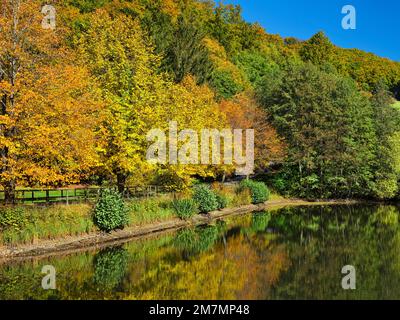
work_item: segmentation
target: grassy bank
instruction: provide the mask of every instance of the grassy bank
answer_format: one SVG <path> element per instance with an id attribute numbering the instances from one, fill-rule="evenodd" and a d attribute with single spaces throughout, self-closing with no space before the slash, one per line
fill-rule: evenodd
<path id="1" fill-rule="evenodd" d="M 89 204 L 72 204 L 70 205 L 36 206 L 32 205 L 0 208 L 0 245 L 5 245 L 32 244 L 40 240 L 47 240 L 65 237 L 82 235 L 92 233 L 99 230 L 93 223 L 93 205 Z M 140 226 L 156 222 L 160 222 L 168 220 L 177 216 L 173 203 L 176 198 L 186 198 L 192 196 L 189 194 L 164 195 L 154 198 L 131 200 L 125 202 L 128 211 L 129 221 L 128 226 Z M 249 204 L 252 202 L 249 192 L 239 192 L 235 186 L 226 186 L 215 184 L 212 188 L 216 192 L 226 198 L 226 207 L 231 208 Z M 279 200 L 281 197 L 275 194 L 271 194 L 270 200 Z"/>
<path id="2" fill-rule="evenodd" d="M 96 229 L 91 218 L 91 205 L 87 204 L 75 204 L 73 205 L 58 205 L 46 207 L 36 206 L 27 206 L 5 207 L 1 208 L 0 213 L 0 243 L 4 245 L 6 244 L 33 243 L 40 239 L 53 239 L 58 237 L 78 235 L 95 231 Z"/>

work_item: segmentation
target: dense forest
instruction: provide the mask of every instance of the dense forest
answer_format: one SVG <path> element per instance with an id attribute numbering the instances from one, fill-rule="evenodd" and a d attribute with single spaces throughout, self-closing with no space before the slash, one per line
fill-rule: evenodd
<path id="1" fill-rule="evenodd" d="M 180 129 L 225 128 L 255 129 L 255 149 L 256 173 L 278 192 L 292 196 L 312 198 L 367 198 L 390 199 L 398 197 L 400 170 L 400 109 L 396 99 L 400 99 L 400 64 L 356 49 L 345 49 L 335 46 L 321 30 L 307 41 L 267 33 L 260 25 L 246 22 L 242 17 L 240 7 L 200 0 L 65 0 L 45 2 L 56 7 L 56 26 L 54 30 L 42 28 L 42 0 L 7 0 L 0 3 L 0 183 L 11 200 L 17 186 L 60 186 L 79 183 L 92 184 L 112 183 L 119 186 L 157 184 L 179 191 L 189 187 L 195 179 L 220 179 L 235 174 L 231 165 L 155 165 L 146 161 L 146 151 L 149 145 L 145 135 L 153 128 L 168 129 L 168 121 L 177 121 Z"/>

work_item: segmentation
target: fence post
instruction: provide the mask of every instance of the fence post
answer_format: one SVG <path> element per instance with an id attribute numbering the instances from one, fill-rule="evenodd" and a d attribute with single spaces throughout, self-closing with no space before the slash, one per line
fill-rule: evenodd
<path id="1" fill-rule="evenodd" d="M 46 193 L 46 203 L 49 203 L 49 191 L 47 188 Z"/>

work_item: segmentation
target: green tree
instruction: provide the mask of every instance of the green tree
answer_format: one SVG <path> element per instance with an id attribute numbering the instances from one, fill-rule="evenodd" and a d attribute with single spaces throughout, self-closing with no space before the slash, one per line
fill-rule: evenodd
<path id="1" fill-rule="evenodd" d="M 270 79 L 266 79 L 260 91 L 261 101 L 271 116 L 271 120 L 278 132 L 288 142 L 288 154 L 285 166 L 282 172 L 284 179 L 289 180 L 285 186 L 290 192 L 300 196 L 309 197 L 327 197 L 334 196 L 339 197 L 362 196 L 370 193 L 370 186 L 373 177 L 372 168 L 374 157 L 373 147 L 377 144 L 372 119 L 372 107 L 368 99 L 358 91 L 354 81 L 321 71 L 316 67 L 310 64 L 299 66 L 292 66 L 272 83 Z"/>
<path id="2" fill-rule="evenodd" d="M 243 90 L 243 87 L 234 80 L 232 76 L 228 71 L 222 70 L 217 70 L 213 73 L 210 85 L 216 91 L 217 97 L 227 99 L 231 98 Z"/>
<path id="3" fill-rule="evenodd" d="M 233 61 L 244 73 L 249 82 L 253 84 L 256 88 L 265 76 L 269 73 L 274 73 L 279 67 L 269 57 L 265 55 L 260 52 L 247 50 L 241 52 L 234 57 Z"/>
<path id="4" fill-rule="evenodd" d="M 213 68 L 207 48 L 203 42 L 205 34 L 202 30 L 201 26 L 197 24 L 192 14 L 188 13 L 178 17 L 178 21 L 173 38 L 169 46 L 166 50 L 165 64 L 165 68 L 173 75 L 176 82 L 180 82 L 188 75 L 193 75 L 197 78 L 197 83 L 201 84 L 206 82 L 210 79 Z"/>
<path id="5" fill-rule="evenodd" d="M 252 24 L 245 21 L 242 16 L 242 10 L 240 6 L 231 4 L 225 5 L 221 2 L 215 9 L 214 13 L 207 23 L 208 34 L 224 46 L 229 55 L 233 56 L 243 50 L 254 49 L 259 48 L 262 41 L 262 28 L 257 24 Z"/>
<path id="6" fill-rule="evenodd" d="M 308 61 L 316 65 L 321 66 L 332 61 L 332 58 L 334 46 L 326 35 L 321 31 L 320 31 L 309 39 L 310 40 L 306 41 L 300 50 L 300 55 L 304 61 Z"/>
<path id="7" fill-rule="evenodd" d="M 167 50 L 170 48 L 173 41 L 174 36 L 174 25 L 172 17 L 161 9 L 161 5 L 160 1 L 150 1 L 147 5 L 145 11 L 141 20 L 141 25 L 143 29 L 147 31 L 155 45 L 155 53 L 160 54 L 166 54 Z"/>
<path id="8" fill-rule="evenodd" d="M 400 112 L 391 106 L 392 98 L 391 94 L 386 89 L 384 85 L 381 84 L 376 87 L 373 97 L 371 98 L 371 102 L 374 108 L 374 117 L 373 115 L 377 139 L 377 143 L 375 147 L 376 156 L 374 169 L 375 179 L 375 193 L 378 198 L 393 198 L 398 192 L 398 181 L 400 172 L 397 164 L 399 161 L 395 143 L 396 133 L 400 123 Z"/>

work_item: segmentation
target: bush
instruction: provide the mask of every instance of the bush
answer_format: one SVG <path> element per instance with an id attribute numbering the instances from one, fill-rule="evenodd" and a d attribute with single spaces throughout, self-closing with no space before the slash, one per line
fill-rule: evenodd
<path id="1" fill-rule="evenodd" d="M 95 206 L 94 211 L 94 216 L 93 216 L 95 225 L 103 231 L 109 232 L 113 230 L 122 228 L 128 224 L 128 210 L 126 209 L 124 201 L 120 193 L 115 190 L 111 189 L 105 189 L 101 191 L 100 196 Z"/>
<path id="2" fill-rule="evenodd" d="M 203 213 L 207 213 L 218 209 L 218 206 L 217 197 L 215 194 L 208 186 L 204 185 L 197 185 L 194 190 L 193 199 L 198 205 L 199 210 Z"/>
<path id="3" fill-rule="evenodd" d="M 258 204 L 263 203 L 269 199 L 270 194 L 269 190 L 263 182 L 258 182 L 251 180 L 245 179 L 247 180 L 244 180 L 240 183 L 239 190 L 243 190 L 247 189 L 250 191 L 253 205 L 254 204 Z"/>
<path id="4" fill-rule="evenodd" d="M 287 180 L 282 177 L 276 177 L 272 182 L 273 186 L 275 189 L 277 191 L 282 194 L 283 193 L 288 189 Z"/>
<path id="5" fill-rule="evenodd" d="M 10 207 L 11 208 L 5 208 L 0 210 L 0 230 L 10 230 L 8 229 L 17 230 L 21 230 L 27 223 L 28 222 L 25 214 L 23 208 L 19 207 L 14 208 Z"/>
<path id="6" fill-rule="evenodd" d="M 217 201 L 217 205 L 218 205 L 217 209 L 220 210 L 221 210 L 227 207 L 228 205 L 228 198 L 224 195 L 219 193 L 215 193 Z"/>
<path id="7" fill-rule="evenodd" d="M 196 214 L 198 210 L 197 203 L 192 199 L 177 199 L 172 202 L 172 205 L 178 217 L 184 220 L 188 219 L 192 217 Z"/>

